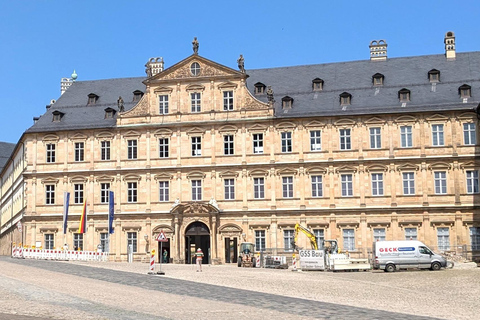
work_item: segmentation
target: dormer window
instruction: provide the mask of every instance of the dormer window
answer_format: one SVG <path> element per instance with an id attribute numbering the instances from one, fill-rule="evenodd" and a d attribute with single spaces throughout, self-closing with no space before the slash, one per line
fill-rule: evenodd
<path id="1" fill-rule="evenodd" d="M 467 85 L 468 84 L 463 84 L 463 85 L 459 87 L 458 92 L 459 90 L 459 94 L 463 99 L 471 97 L 471 86 Z"/>
<path id="2" fill-rule="evenodd" d="M 411 94 L 410 90 L 404 88 L 398 91 L 398 97 L 400 102 L 406 102 L 410 101 L 410 94 Z"/>
<path id="3" fill-rule="evenodd" d="M 377 73 L 372 76 L 372 80 L 373 86 L 383 86 L 384 84 L 384 75 L 379 73 Z"/>
<path id="4" fill-rule="evenodd" d="M 259 94 L 264 94 L 265 92 L 266 87 L 265 84 L 261 83 L 262 82 L 257 82 L 256 84 L 255 82 L 254 88 L 255 88 L 254 92 L 256 95 Z"/>
<path id="5" fill-rule="evenodd" d="M 52 112 L 53 117 L 52 121 L 55 122 L 60 122 L 64 115 L 65 114 L 57 110 L 56 110 Z"/>
<path id="6" fill-rule="evenodd" d="M 99 96 L 93 93 L 90 93 L 88 96 L 88 105 L 91 105 L 96 104 L 97 100 L 98 100 Z"/>
<path id="7" fill-rule="evenodd" d="M 143 92 L 139 90 L 135 90 L 133 93 L 133 102 L 137 102 L 142 98 L 144 94 Z"/>
<path id="8" fill-rule="evenodd" d="M 323 89 L 324 82 L 323 80 L 319 78 L 316 78 L 312 80 L 312 90 L 315 91 L 322 91 Z"/>
<path id="9" fill-rule="evenodd" d="M 435 69 L 433 69 L 429 71 L 428 74 L 429 81 L 433 83 L 434 82 L 439 82 L 440 80 L 440 71 Z"/>
<path id="10" fill-rule="evenodd" d="M 105 119 L 109 119 L 114 118 L 114 116 L 116 112 L 116 110 L 112 108 L 109 107 L 105 109 Z"/>
<path id="11" fill-rule="evenodd" d="M 293 104 L 293 98 L 289 97 L 290 96 L 286 96 L 282 98 L 282 109 L 291 109 Z"/>
<path id="12" fill-rule="evenodd" d="M 352 95 L 347 92 L 344 92 L 339 95 L 340 99 L 340 105 L 344 106 L 349 105 L 351 105 Z"/>

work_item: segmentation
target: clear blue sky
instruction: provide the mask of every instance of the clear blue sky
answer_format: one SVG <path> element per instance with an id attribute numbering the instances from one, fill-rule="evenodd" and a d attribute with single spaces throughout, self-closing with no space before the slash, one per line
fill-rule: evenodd
<path id="1" fill-rule="evenodd" d="M 150 57 L 163 56 L 167 67 L 192 54 L 191 42 L 196 35 L 200 44 L 199 55 L 236 69 L 236 60 L 241 53 L 245 56 L 245 69 L 261 68 L 369 59 L 368 45 L 371 40 L 385 39 L 388 44 L 388 57 L 395 57 L 445 53 L 443 39 L 446 31 L 455 31 L 457 52 L 480 51 L 480 1 L 469 0 L 465 1 L 412 1 L 362 0 L 266 1 L 161 1 L 86 0 L 80 1 L 0 0 L 0 96 L 2 100 L 0 122 L 0 141 L 16 143 L 23 132 L 33 124 L 32 118 L 45 113 L 45 106 L 60 96 L 60 78 L 70 76 L 74 68 L 80 81 L 112 78 L 145 76 L 144 65 Z"/>

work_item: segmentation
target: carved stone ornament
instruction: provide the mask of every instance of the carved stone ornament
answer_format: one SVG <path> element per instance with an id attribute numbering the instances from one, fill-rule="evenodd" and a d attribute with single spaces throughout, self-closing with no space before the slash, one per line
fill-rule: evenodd
<path id="1" fill-rule="evenodd" d="M 172 72 L 163 76 L 161 79 L 165 79 L 166 80 L 170 79 L 174 79 L 195 78 L 191 73 L 190 68 L 190 64 L 183 66 Z M 218 68 L 203 64 L 202 63 L 200 71 L 197 77 L 208 76 L 225 76 L 230 74 Z"/>
<path id="2" fill-rule="evenodd" d="M 247 97 L 245 100 L 245 102 L 244 107 L 247 109 L 263 109 L 267 107 L 267 106 L 253 98 Z"/>
<path id="3" fill-rule="evenodd" d="M 212 204 L 205 202 L 194 201 L 192 202 L 180 203 L 172 207 L 171 212 L 172 214 L 179 213 L 185 215 L 193 216 L 204 215 L 215 214 L 219 212 L 219 208 Z"/>
<path id="4" fill-rule="evenodd" d="M 136 106 L 135 106 L 130 110 L 123 114 L 126 116 L 144 116 L 149 115 L 149 106 L 147 98 L 146 99 L 147 95 L 144 95 Z"/>

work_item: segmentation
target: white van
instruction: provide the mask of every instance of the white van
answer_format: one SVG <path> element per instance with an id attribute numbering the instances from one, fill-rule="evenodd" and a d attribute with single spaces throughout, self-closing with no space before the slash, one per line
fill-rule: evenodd
<path id="1" fill-rule="evenodd" d="M 432 270 L 438 270 L 447 265 L 447 261 L 444 257 L 434 253 L 426 245 L 419 241 L 413 240 L 408 240 L 406 241 L 377 241 L 373 243 L 373 251 L 374 256 L 373 263 L 373 269 L 379 269 L 384 270 L 387 272 L 392 272 L 398 269 L 417 268 L 428 268 Z"/>

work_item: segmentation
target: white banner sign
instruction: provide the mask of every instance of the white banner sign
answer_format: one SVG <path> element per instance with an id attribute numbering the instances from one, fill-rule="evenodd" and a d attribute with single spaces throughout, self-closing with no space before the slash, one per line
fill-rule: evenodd
<path id="1" fill-rule="evenodd" d="M 302 270 L 324 270 L 325 268 L 324 253 L 322 250 L 299 250 L 299 254 L 300 268 Z"/>

